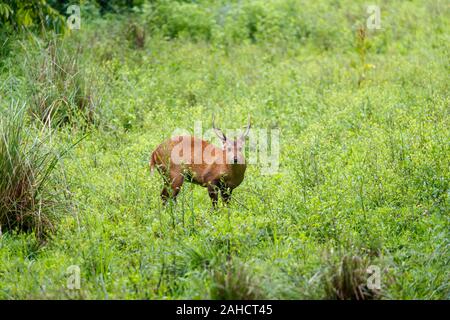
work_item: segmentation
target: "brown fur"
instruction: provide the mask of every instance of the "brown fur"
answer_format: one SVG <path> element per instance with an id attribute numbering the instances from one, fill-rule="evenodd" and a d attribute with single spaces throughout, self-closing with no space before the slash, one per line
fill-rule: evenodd
<path id="1" fill-rule="evenodd" d="M 185 180 L 207 188 L 214 207 L 217 205 L 219 190 L 225 204 L 229 203 L 231 196 L 232 190 L 239 186 L 243 180 L 246 166 L 242 153 L 238 150 L 238 146 L 242 149 L 243 140 L 238 139 L 232 142 L 224 140 L 224 149 L 218 148 L 203 140 L 190 136 L 177 136 L 162 143 L 153 151 L 150 161 L 150 167 L 152 171 L 156 167 L 164 179 L 164 186 L 160 196 L 165 204 L 169 198 L 176 199 L 182 185 Z M 190 140 L 190 154 L 179 153 L 186 160 L 190 160 L 179 164 L 173 161 L 172 150 L 184 140 L 188 145 Z M 240 163 L 229 163 L 226 161 L 227 157 L 233 156 L 236 162 L 238 158 Z M 198 164 L 194 163 L 194 159 L 201 159 Z M 211 152 L 204 153 L 205 148 Z M 182 150 L 188 152 L 188 148 Z"/>

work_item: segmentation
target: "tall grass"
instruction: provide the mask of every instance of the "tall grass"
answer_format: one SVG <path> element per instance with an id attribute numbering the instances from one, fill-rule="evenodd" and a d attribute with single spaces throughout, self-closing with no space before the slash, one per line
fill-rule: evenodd
<path id="1" fill-rule="evenodd" d="M 54 228 L 52 212 L 49 208 L 53 205 L 53 199 L 46 191 L 46 187 L 58 161 L 58 156 L 45 145 L 46 137 L 42 138 L 26 126 L 25 119 L 26 104 L 12 103 L 0 120 L 0 174 L 1 178 L 0 183 L 0 226 L 4 229 L 16 229 L 28 231 L 34 230 L 37 236 L 41 237 L 48 231 Z"/>
<path id="2" fill-rule="evenodd" d="M 64 42 L 56 36 L 50 36 L 49 40 L 44 43 L 40 40 L 35 40 L 36 48 L 26 48 L 27 53 L 24 67 L 31 98 L 29 109 L 34 118 L 39 120 L 47 126 L 57 127 L 68 123 L 83 125 L 93 123 L 96 106 L 92 81 L 81 66 L 80 58 L 82 50 L 80 46 L 72 47 L 70 41 Z"/>

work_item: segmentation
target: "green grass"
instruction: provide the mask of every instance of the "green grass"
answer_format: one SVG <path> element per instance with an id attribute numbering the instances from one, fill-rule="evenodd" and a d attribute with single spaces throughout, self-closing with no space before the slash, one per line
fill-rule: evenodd
<path id="1" fill-rule="evenodd" d="M 365 15 L 364 3 L 348 1 L 340 6 L 327 1 L 293 6 L 291 1 L 246 4 L 240 21 L 229 18 L 223 25 L 208 18 L 220 5 L 188 4 L 159 9 L 156 19 L 148 10 L 132 18 L 146 29 L 146 40 L 138 46 L 126 18 L 114 17 L 84 21 L 81 28 L 58 41 L 61 51 L 74 53 L 89 87 L 98 97 L 93 125 L 85 126 L 85 117 L 78 113 L 76 99 L 68 99 L 72 119 L 52 133 L 52 141 L 67 147 L 86 137 L 60 160 L 48 189 L 56 188 L 63 204 L 57 211 L 56 229 L 43 245 L 31 234 L 4 230 L 0 240 L 0 299 L 44 298 L 79 299 L 281 298 L 294 299 L 354 298 L 352 287 L 364 284 L 364 267 L 373 264 L 382 269 L 381 291 L 371 298 L 398 299 L 446 299 L 450 298 L 449 249 L 450 176 L 449 57 L 449 13 L 443 2 L 381 2 L 382 30 L 368 32 L 364 40 L 357 36 L 357 27 Z M 206 189 L 185 183 L 176 205 L 162 206 L 159 195 L 163 178 L 149 173 L 148 162 L 151 151 L 177 128 L 193 130 L 195 120 L 202 121 L 204 130 L 210 129 L 213 112 L 224 128 L 241 128 L 250 113 L 254 128 L 280 129 L 280 168 L 274 175 L 262 175 L 259 165 L 248 166 L 244 183 L 233 192 L 232 206 L 213 211 Z M 80 87 L 66 78 L 69 87 L 34 82 L 26 73 L 42 57 L 35 49 L 40 40 L 19 34 L 12 45 L 14 54 L 5 57 L 0 70 L 0 106 L 16 98 L 31 105 L 30 84 L 51 88 L 48 105 L 66 95 L 74 98 Z M 67 290 L 68 266 L 79 265 L 81 272 L 81 289 Z M 276 15 L 290 15 L 301 14 L 299 20 L 278 19 Z M 27 127 L 39 126 L 30 115 Z M 291 21 L 280 26 L 279 21 Z"/>

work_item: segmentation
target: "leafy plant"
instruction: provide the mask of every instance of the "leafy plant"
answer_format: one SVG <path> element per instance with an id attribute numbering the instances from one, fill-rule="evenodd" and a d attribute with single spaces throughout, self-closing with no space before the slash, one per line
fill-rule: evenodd
<path id="1" fill-rule="evenodd" d="M 60 32 L 65 30 L 65 18 L 46 0 L 31 0 L 27 1 L 13 0 L 0 0 L 0 27 L 11 28 L 16 29 L 41 27 L 41 29 L 53 29 Z"/>

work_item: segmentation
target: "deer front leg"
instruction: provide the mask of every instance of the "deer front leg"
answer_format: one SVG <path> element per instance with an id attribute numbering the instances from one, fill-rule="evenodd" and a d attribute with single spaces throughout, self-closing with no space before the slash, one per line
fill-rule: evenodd
<path id="1" fill-rule="evenodd" d="M 224 187 L 220 190 L 223 203 L 227 206 L 229 206 L 231 198 L 232 190 L 233 189 L 229 188 Z"/>
<path id="2" fill-rule="evenodd" d="M 218 198 L 218 189 L 216 185 L 210 184 L 209 184 L 207 188 L 208 188 L 208 192 L 210 197 L 212 201 L 212 204 L 214 210 L 217 206 Z"/>
<path id="3" fill-rule="evenodd" d="M 175 176 L 169 184 L 167 180 L 165 183 L 163 189 L 161 193 L 161 197 L 164 205 L 165 204 L 166 204 L 169 198 L 173 199 L 175 201 L 178 194 L 184 181 L 184 177 L 181 175 L 177 176 Z"/>
<path id="4" fill-rule="evenodd" d="M 167 185 L 165 183 L 161 192 L 161 198 L 164 205 L 166 204 L 168 199 L 170 196 L 170 195 L 169 191 L 168 191 L 170 187 Z"/>
<path id="5" fill-rule="evenodd" d="M 184 178 L 182 174 L 175 176 L 172 181 L 171 186 L 172 192 L 171 196 L 175 201 L 179 192 L 184 181 Z"/>

